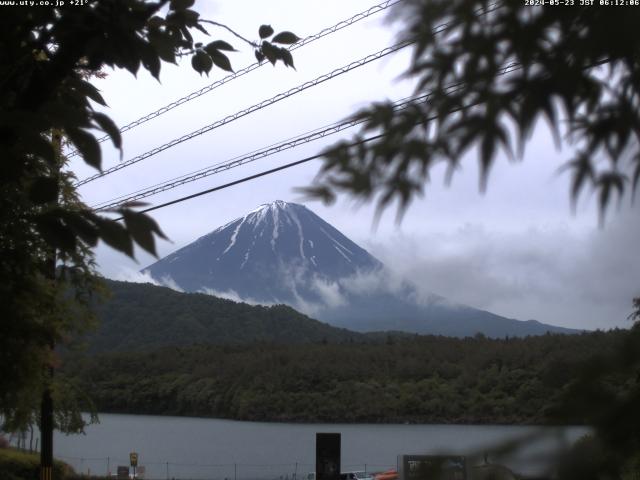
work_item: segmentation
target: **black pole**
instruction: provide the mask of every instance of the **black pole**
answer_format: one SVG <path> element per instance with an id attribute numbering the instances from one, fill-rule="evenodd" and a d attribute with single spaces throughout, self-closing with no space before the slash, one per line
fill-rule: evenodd
<path id="1" fill-rule="evenodd" d="M 47 376 L 42 397 L 41 406 L 40 428 L 41 434 L 40 469 L 40 480 L 53 480 L 53 434 L 54 426 L 53 403 L 51 392 L 51 383 L 53 379 L 54 371 L 53 366 L 47 364 Z M 53 130 L 51 136 L 51 141 L 54 151 L 56 159 L 52 174 L 57 181 L 59 174 L 61 151 L 61 132 L 58 130 Z M 56 275 L 56 250 L 52 248 L 47 259 L 46 271 L 50 281 L 55 283 Z M 50 338 L 49 345 L 52 351 L 55 349 L 54 339 Z M 54 203 L 58 203 L 57 194 Z"/>
<path id="2" fill-rule="evenodd" d="M 53 454 L 53 404 L 50 389 L 46 388 L 43 394 L 41 409 L 41 450 L 40 455 L 41 465 L 40 480 L 52 480 Z"/>

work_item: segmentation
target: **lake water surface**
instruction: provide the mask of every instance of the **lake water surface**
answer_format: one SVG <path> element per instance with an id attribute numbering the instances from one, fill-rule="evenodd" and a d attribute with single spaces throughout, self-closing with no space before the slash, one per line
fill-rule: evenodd
<path id="1" fill-rule="evenodd" d="M 336 432 L 342 434 L 342 471 L 356 470 L 379 471 L 396 467 L 398 454 L 478 454 L 476 462 L 482 462 L 483 454 L 496 444 L 541 432 L 545 435 L 531 443 L 525 454 L 502 460 L 489 453 L 489 461 L 499 461 L 522 473 L 540 472 L 544 462 L 553 452 L 565 447 L 587 432 L 586 428 L 576 427 L 540 429 L 536 427 L 509 426 L 333 424 L 308 424 L 264 423 L 183 417 L 100 414 L 100 424 L 88 426 L 85 435 L 66 436 L 57 433 L 54 442 L 54 456 L 71 464 L 80 472 L 104 475 L 109 471 L 114 474 L 118 465 L 128 465 L 130 451 L 139 453 L 139 465 L 145 465 L 145 478 L 215 479 L 242 480 L 255 479 L 302 480 L 314 469 L 316 432 Z"/>

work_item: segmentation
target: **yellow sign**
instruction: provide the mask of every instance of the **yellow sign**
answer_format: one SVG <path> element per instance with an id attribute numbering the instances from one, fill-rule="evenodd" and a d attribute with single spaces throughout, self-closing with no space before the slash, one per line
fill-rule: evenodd
<path id="1" fill-rule="evenodd" d="M 137 466 L 138 462 L 138 453 L 134 452 L 131 452 L 130 455 L 130 463 L 132 467 L 133 467 Z"/>

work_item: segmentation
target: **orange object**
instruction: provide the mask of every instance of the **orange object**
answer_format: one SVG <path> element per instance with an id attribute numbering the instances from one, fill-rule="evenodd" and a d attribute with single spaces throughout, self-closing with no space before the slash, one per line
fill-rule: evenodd
<path id="1" fill-rule="evenodd" d="M 398 472 L 395 470 L 389 470 L 384 472 L 380 473 L 374 475 L 374 479 L 377 480 L 397 480 L 398 478 Z"/>

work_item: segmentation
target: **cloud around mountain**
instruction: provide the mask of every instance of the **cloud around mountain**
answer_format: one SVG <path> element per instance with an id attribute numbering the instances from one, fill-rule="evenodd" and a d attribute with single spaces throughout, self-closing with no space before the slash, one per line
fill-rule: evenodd
<path id="1" fill-rule="evenodd" d="M 262 206 L 220 227 L 144 269 L 140 274 L 154 283 L 189 292 L 200 292 L 245 303 L 270 305 L 281 303 L 287 304 L 308 315 L 341 327 L 362 331 L 381 330 L 401 330 L 413 332 L 463 336 L 480 332 L 493 336 L 539 334 L 548 331 L 569 331 L 534 322 L 520 322 L 454 302 L 417 287 L 385 267 L 381 262 L 304 206 L 279 200 Z"/>

